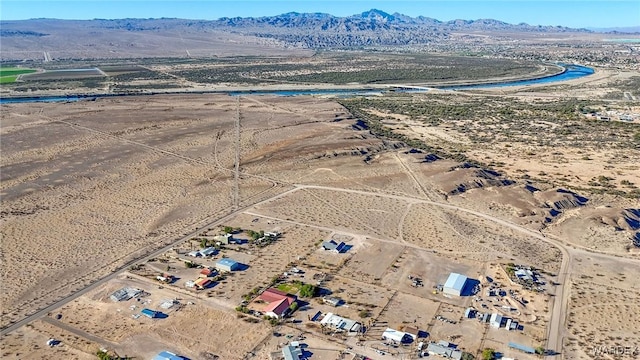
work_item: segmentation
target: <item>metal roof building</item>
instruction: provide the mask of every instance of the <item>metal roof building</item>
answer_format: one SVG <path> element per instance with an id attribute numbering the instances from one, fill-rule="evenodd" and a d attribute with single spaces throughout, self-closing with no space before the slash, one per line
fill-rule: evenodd
<path id="1" fill-rule="evenodd" d="M 467 277 L 463 275 L 456 273 L 451 273 L 448 278 L 444 285 L 443 289 L 443 293 L 456 296 L 462 296 L 467 281 Z"/>
<path id="2" fill-rule="evenodd" d="M 298 347 L 290 345 L 286 345 L 282 350 L 283 355 L 285 360 L 299 360 L 302 355 L 303 355 L 302 350 Z"/>
<path id="3" fill-rule="evenodd" d="M 534 281 L 534 275 L 532 271 L 524 269 L 519 269 L 515 271 L 515 275 L 520 279 L 526 281 Z"/>
<path id="4" fill-rule="evenodd" d="M 154 356 L 152 360 L 184 360 L 184 358 L 168 351 L 163 351 L 161 352 L 155 356 Z"/>
<path id="5" fill-rule="evenodd" d="M 200 254 L 205 257 L 208 256 L 212 256 L 218 253 L 218 251 L 216 248 L 212 247 L 208 247 L 199 251 Z"/>
<path id="6" fill-rule="evenodd" d="M 223 244 L 229 244 L 234 240 L 232 234 L 223 234 L 225 235 L 220 235 L 214 236 L 214 240 Z"/>
<path id="7" fill-rule="evenodd" d="M 142 293 L 142 290 L 134 288 L 129 287 L 125 287 L 116 291 L 110 296 L 111 300 L 115 302 L 128 300 L 136 297 Z"/>
<path id="8" fill-rule="evenodd" d="M 404 332 L 389 328 L 388 328 L 383 332 L 382 337 L 382 339 L 387 340 L 391 340 L 400 343 L 408 343 L 412 342 L 413 338 L 411 335 Z"/>
<path id="9" fill-rule="evenodd" d="M 141 310 L 141 313 L 146 316 L 150 318 L 154 318 L 157 316 L 157 312 L 153 310 L 146 308 L 145 308 Z"/>
<path id="10" fill-rule="evenodd" d="M 508 346 L 511 348 L 513 348 L 522 351 L 526 353 L 534 354 L 535 353 L 535 349 L 531 347 L 519 344 L 513 342 L 509 342 Z"/>
<path id="11" fill-rule="evenodd" d="M 212 283 L 210 279 L 206 278 L 200 278 L 194 281 L 194 285 L 197 289 L 202 290 L 206 288 Z"/>
<path id="12" fill-rule="evenodd" d="M 339 306 L 343 301 L 339 298 L 335 297 L 329 297 L 325 296 L 324 298 L 323 296 L 323 303 L 331 305 L 335 307 Z"/>
<path id="13" fill-rule="evenodd" d="M 341 317 L 332 313 L 327 313 L 320 321 L 322 325 L 328 326 L 332 328 L 337 330 L 341 330 L 349 332 L 356 332 L 360 331 L 361 325 L 357 322 L 353 320 Z"/>
<path id="14" fill-rule="evenodd" d="M 503 320 L 503 316 L 497 313 L 493 313 L 491 316 L 490 321 L 490 326 L 494 327 L 495 328 L 500 328 L 502 324 Z"/>
<path id="15" fill-rule="evenodd" d="M 237 262 L 232 259 L 228 258 L 221 258 L 215 265 L 216 269 L 220 271 L 225 271 L 229 272 L 237 270 L 240 268 L 240 263 Z"/>
<path id="16" fill-rule="evenodd" d="M 434 343 L 430 343 L 427 347 L 427 352 L 431 355 L 438 355 L 446 358 L 450 358 L 458 360 L 462 359 L 462 351 L 439 344 Z"/>

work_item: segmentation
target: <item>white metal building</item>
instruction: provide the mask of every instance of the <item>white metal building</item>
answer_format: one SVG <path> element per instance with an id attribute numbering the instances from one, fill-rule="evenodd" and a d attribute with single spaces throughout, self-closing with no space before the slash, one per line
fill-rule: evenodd
<path id="1" fill-rule="evenodd" d="M 443 289 L 443 293 L 456 296 L 462 296 L 467 281 L 467 277 L 463 275 L 456 273 L 451 273 L 448 278 L 444 285 Z"/>
<path id="2" fill-rule="evenodd" d="M 400 343 L 408 343 L 412 342 L 413 338 L 411 335 L 404 332 L 389 328 L 388 328 L 383 332 L 382 336 L 382 340 L 389 340 L 394 341 Z"/>
<path id="3" fill-rule="evenodd" d="M 356 332 L 360 331 L 361 327 L 360 323 L 353 320 L 341 317 L 332 313 L 327 313 L 320 322 L 323 325 L 328 326 L 336 330 L 342 330 L 348 332 Z"/>
<path id="4" fill-rule="evenodd" d="M 430 343 L 427 347 L 427 352 L 431 355 L 436 355 L 456 360 L 460 360 L 462 357 L 462 351 L 439 344 L 434 343 Z"/>
<path id="5" fill-rule="evenodd" d="M 500 328 L 502 324 L 503 318 L 503 316 L 497 313 L 493 313 L 491 316 L 490 321 L 490 326 L 494 327 L 495 328 Z"/>

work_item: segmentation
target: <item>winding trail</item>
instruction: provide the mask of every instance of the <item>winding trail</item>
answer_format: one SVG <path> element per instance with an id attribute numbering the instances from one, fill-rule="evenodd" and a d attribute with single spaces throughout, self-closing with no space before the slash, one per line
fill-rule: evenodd
<path id="1" fill-rule="evenodd" d="M 388 198 L 405 201 L 408 205 L 401 219 L 403 223 L 413 204 L 419 203 L 470 214 L 537 239 L 559 249 L 563 255 L 558 276 L 558 284 L 555 288 L 547 335 L 546 349 L 560 353 L 562 350 L 570 291 L 570 268 L 574 255 L 587 253 L 595 256 L 638 264 L 640 260 L 625 258 L 609 254 L 588 251 L 558 238 L 545 236 L 541 233 L 502 219 L 477 211 L 446 203 L 439 197 L 436 202 L 428 196 L 432 194 L 424 187 L 398 154 L 395 155 L 405 171 L 413 180 L 426 198 L 393 194 L 377 191 L 369 191 L 314 185 L 294 184 L 264 176 L 247 173 L 236 169 L 238 176 L 257 178 L 271 183 L 272 187 L 238 203 L 235 210 L 221 217 L 204 219 L 185 228 L 184 232 L 195 229 L 159 249 L 150 249 L 147 254 L 126 262 L 108 275 L 30 315 L 2 329 L 0 335 L 4 336 L 33 321 L 45 317 L 49 313 L 63 306 L 73 300 L 95 289 L 123 273 L 132 265 L 143 263 L 167 251 L 171 248 L 198 235 L 202 228 L 222 224 L 243 213 L 279 220 L 279 218 L 267 216 L 250 211 L 255 207 L 289 195 L 299 190 L 314 189 L 332 191 L 338 193 L 349 193 L 384 198 Z M 129 143 L 192 163 L 208 166 L 231 175 L 235 171 L 224 167 L 217 161 L 212 163 L 189 157 L 181 154 L 128 139 L 106 132 L 79 125 L 68 121 L 57 120 L 41 115 L 45 119 Z M 398 227 L 401 236 L 396 240 L 386 239 L 375 239 L 381 241 L 392 242 L 397 244 L 399 240 L 405 247 L 424 249 L 423 247 L 406 243 L 402 235 L 402 223 Z M 254 198 L 274 189 L 279 193 L 254 203 Z M 315 226 L 317 228 L 334 232 L 334 228 Z M 283 220 L 304 226 L 310 225 L 293 221 Z M 58 322 L 46 321 L 58 326 Z M 368 227 L 370 231 L 377 232 Z M 363 234 L 351 234 L 359 236 Z"/>
<path id="2" fill-rule="evenodd" d="M 436 192 L 429 192 L 422 184 L 417 178 L 413 171 L 409 168 L 396 151 L 395 156 L 405 173 L 411 178 L 419 190 L 424 196 L 427 200 L 428 199 L 432 201 L 443 198 Z"/>
<path id="3" fill-rule="evenodd" d="M 555 289 L 549 327 L 548 328 L 546 349 L 560 353 L 562 349 L 564 332 L 563 330 L 566 319 L 569 297 L 570 284 L 567 283 L 570 275 L 568 271 L 572 256 L 568 249 L 562 244 L 546 237 L 540 233 L 502 219 L 473 210 L 464 208 L 458 206 L 429 200 L 417 199 L 412 197 L 368 192 L 359 190 L 354 190 L 322 186 L 308 185 L 295 185 L 299 189 L 319 189 L 373 196 L 390 198 L 407 201 L 423 203 L 439 207 L 467 213 L 493 222 L 500 225 L 520 232 L 556 247 L 562 252 L 562 260 L 558 277 L 558 284 Z"/>
<path id="4" fill-rule="evenodd" d="M 128 262 L 109 275 L 25 318 L 3 329 L 0 335 L 5 335 L 61 307 L 71 301 L 97 288 L 103 284 L 115 278 L 126 270 L 132 265 L 142 263 L 167 251 L 171 248 L 197 235 L 202 227 L 209 227 L 221 224 L 242 213 L 278 220 L 285 220 L 253 212 L 249 209 L 286 196 L 300 190 L 307 189 L 314 189 L 325 190 L 401 200 L 411 203 L 423 203 L 439 207 L 468 213 L 520 232 L 559 248 L 562 252 L 563 256 L 560 273 L 558 275 L 558 284 L 556 288 L 548 336 L 547 349 L 561 352 L 563 327 L 568 303 L 569 286 L 564 286 L 567 279 L 570 260 L 570 254 L 566 247 L 545 237 L 539 233 L 502 219 L 497 218 L 480 212 L 453 205 L 413 197 L 324 186 L 295 184 L 293 188 L 270 197 L 257 203 L 245 206 L 223 217 L 207 223 L 170 244 L 158 249 L 143 257 Z M 333 228 L 318 226 L 313 227 L 334 232 Z M 408 247 L 423 249 L 420 245 L 402 244 Z M 386 242 L 398 243 L 398 240 L 386 239 L 377 239 Z M 292 221 L 288 222 L 305 226 L 309 226 L 308 224 Z M 345 235 L 363 235 L 353 233 Z"/>

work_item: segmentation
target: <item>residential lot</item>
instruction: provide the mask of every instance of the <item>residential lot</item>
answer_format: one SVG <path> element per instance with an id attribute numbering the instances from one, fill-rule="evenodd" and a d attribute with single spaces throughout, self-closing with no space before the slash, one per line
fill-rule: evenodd
<path id="1" fill-rule="evenodd" d="M 428 333 L 425 342 L 447 340 L 478 357 L 486 346 L 508 354 L 508 340 L 532 346 L 544 345 L 554 300 L 563 296 L 555 282 L 570 277 L 566 346 L 577 354 L 590 342 L 636 341 L 637 264 L 571 247 L 571 257 L 560 251 L 560 243 L 500 218 L 470 213 L 459 196 L 448 203 L 427 179 L 439 171 L 451 173 L 452 159 L 443 164 L 417 163 L 406 144 L 378 138 L 356 126 L 356 119 L 343 119 L 346 110 L 333 101 L 319 98 L 286 99 L 270 97 L 186 96 L 104 99 L 82 104 L 24 106 L 11 104 L 3 114 L 2 179 L 3 212 L 1 225 L 3 264 L 3 323 L 7 324 L 95 282 L 97 289 L 73 300 L 38 323 L 3 338 L 2 355 L 7 358 L 44 357 L 43 345 L 49 337 L 61 338 L 63 346 L 51 348 L 51 354 L 80 359 L 102 347 L 145 359 L 164 349 L 196 359 L 218 356 L 222 359 L 264 358 L 304 332 L 312 358 L 330 359 L 352 350 L 379 359 L 376 349 L 399 355 L 417 354 L 417 340 L 405 346 L 381 345 L 381 335 L 388 327 L 402 331 L 413 326 Z M 247 310 L 265 310 L 254 298 L 271 286 L 298 297 L 285 319 L 269 319 Z M 501 314 L 517 320 L 524 328 L 509 332 L 463 317 L 468 306 L 487 314 Z M 348 334 L 322 326 L 319 320 L 329 312 L 360 323 L 364 333 Z M 469 296 L 444 295 L 442 287 L 451 273 L 464 274 L 475 287 Z M 516 264 L 541 274 L 546 284 L 515 284 L 506 272 Z M 108 297 L 123 286 L 144 289 L 144 296 L 116 303 Z M 242 264 L 235 271 L 202 274 L 226 257 Z M 149 319 L 139 314 L 143 307 L 158 310 L 168 299 L 180 303 L 161 311 L 167 318 Z M 211 281 L 200 290 L 185 286 L 203 275 Z M 235 138 L 235 111 L 242 113 L 239 139 Z M 229 229 L 235 240 L 227 244 L 218 238 Z M 209 255 L 191 257 L 190 253 L 215 248 Z M 326 241 L 334 241 L 338 251 L 322 249 Z M 614 295 L 625 294 L 631 301 L 621 305 Z M 238 153 L 241 161 L 237 180 L 233 168 Z M 324 296 L 343 300 L 336 306 L 325 302 Z M 314 285 L 312 294 L 301 294 L 304 285 Z M 618 324 L 615 332 L 606 332 L 610 323 Z M 116 271 L 116 279 L 99 280 Z M 279 234 L 267 240 L 266 232 Z"/>
<path id="2" fill-rule="evenodd" d="M 402 244 L 378 241 L 369 239 L 360 247 L 356 249 L 351 249 L 352 254 L 345 254 L 350 257 L 346 265 L 341 269 L 340 273 L 345 276 L 364 282 L 374 283 L 380 285 L 383 277 L 388 271 L 396 269 L 395 264 L 397 259 L 406 250 Z"/>
<path id="3" fill-rule="evenodd" d="M 369 331 L 367 335 L 373 337 L 381 337 L 382 333 L 385 329 L 384 326 L 402 331 L 407 327 L 412 327 L 425 332 L 432 339 L 432 335 L 428 333 L 431 324 L 441 305 L 437 302 L 412 295 L 397 292 L 382 314 L 377 319 L 376 323 L 383 325 Z"/>
<path id="4" fill-rule="evenodd" d="M 230 359 L 240 359 L 246 344 L 258 344 L 269 332 L 269 327 L 263 323 L 254 324 L 235 316 L 232 309 L 223 302 L 212 301 L 208 297 L 183 291 L 177 291 L 169 287 L 159 287 L 149 280 L 132 276 L 121 278 L 96 291 L 77 299 L 51 316 L 60 318 L 61 327 L 67 326 L 90 335 L 99 340 L 93 346 L 115 351 L 121 354 L 134 354 L 148 359 L 166 348 L 191 358 L 202 358 L 203 354 L 209 353 Z M 116 302 L 111 299 L 110 294 L 124 286 L 144 290 L 140 296 L 127 300 Z M 143 307 L 163 313 L 156 318 L 152 319 L 140 314 Z M 162 307 L 168 300 L 174 304 L 168 309 Z M 210 336 L 211 331 L 215 331 L 216 336 Z"/>

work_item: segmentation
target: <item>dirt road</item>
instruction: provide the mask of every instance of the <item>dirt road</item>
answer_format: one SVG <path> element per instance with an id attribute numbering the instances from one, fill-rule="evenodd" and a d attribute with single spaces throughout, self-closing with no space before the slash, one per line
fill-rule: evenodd
<path id="1" fill-rule="evenodd" d="M 558 285 L 556 286 L 547 336 L 546 349 L 560 353 L 563 349 L 564 327 L 568 306 L 570 287 L 568 282 L 570 277 L 569 270 L 573 255 L 572 251 L 584 251 L 577 249 L 572 249 L 562 244 L 559 240 L 547 237 L 538 232 L 499 218 L 477 211 L 446 203 L 428 200 L 421 198 L 383 193 L 323 186 L 294 184 L 292 188 L 272 196 L 255 204 L 247 205 L 223 217 L 211 221 L 182 237 L 176 241 L 145 256 L 131 261 L 125 264 L 116 271 L 90 285 L 2 330 L 0 335 L 7 334 L 34 320 L 38 319 L 55 310 L 76 298 L 91 291 L 119 275 L 132 265 L 144 262 L 165 252 L 176 245 L 197 235 L 202 227 L 209 227 L 221 224 L 242 213 L 264 216 L 249 210 L 254 207 L 288 195 L 296 191 L 306 189 L 315 189 L 349 193 L 402 200 L 412 204 L 421 203 L 462 212 L 468 213 L 522 233 L 547 243 L 559 249 L 562 253 L 562 260 L 558 277 Z M 598 254 L 598 256 L 609 258 L 615 257 L 607 254 Z M 636 263 L 636 260 L 624 259 Z"/>
<path id="2" fill-rule="evenodd" d="M 146 262 L 148 260 L 159 256 L 175 246 L 196 236 L 200 233 L 202 228 L 216 226 L 224 223 L 251 207 L 277 199 L 299 189 L 293 188 L 251 205 L 247 205 L 221 218 L 216 219 L 199 226 L 194 230 L 175 241 L 142 257 L 129 261 L 110 274 L 106 276 L 62 299 L 34 313 L 29 316 L 6 327 L 0 331 L 0 336 L 3 336 L 33 321 L 41 318 L 79 297 L 95 289 L 118 276 L 133 265 Z"/>

